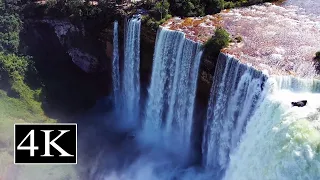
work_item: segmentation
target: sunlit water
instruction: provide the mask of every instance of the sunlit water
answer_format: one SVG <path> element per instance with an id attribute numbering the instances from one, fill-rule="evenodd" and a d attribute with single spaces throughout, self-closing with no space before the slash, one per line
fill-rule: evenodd
<path id="1" fill-rule="evenodd" d="M 198 73 L 202 52 L 200 44 L 187 39 L 183 33 L 177 31 L 173 31 L 161 28 L 158 33 L 155 48 L 153 69 L 150 86 L 148 90 L 148 99 L 145 111 L 144 129 L 149 136 L 163 136 L 166 138 L 167 146 L 172 146 L 172 143 L 176 145 L 180 152 L 180 156 L 188 156 L 192 138 L 193 122 L 194 109 L 198 75 Z"/>
<path id="2" fill-rule="evenodd" d="M 280 78 L 275 79 L 270 79 L 267 86 L 268 90 L 268 94 L 261 104 L 248 124 L 246 128 L 246 132 L 243 136 L 238 149 L 235 153 L 231 155 L 230 165 L 227 170 L 225 179 L 230 180 L 237 179 L 241 180 L 260 179 L 281 179 L 285 180 L 298 179 L 320 179 L 320 128 L 320 92 L 318 88 L 300 89 L 288 87 L 284 88 L 278 86 Z M 304 108 L 292 107 L 291 102 L 300 100 L 307 100 L 308 104 Z M 319 82 L 313 82 L 310 80 L 301 84 L 310 83 L 319 87 Z"/>
<path id="3" fill-rule="evenodd" d="M 293 6 L 294 8 L 298 8 L 301 13 L 314 14 L 318 16 L 320 15 L 320 10 L 319 12 L 320 6 L 320 2 L 317 0 L 287 0 L 281 5 L 284 6 Z"/>
<path id="4" fill-rule="evenodd" d="M 203 156 L 203 165 L 208 169 L 214 169 L 220 172 L 224 171 L 228 167 L 229 157 L 231 153 L 235 151 L 247 123 L 250 119 L 260 102 L 265 81 L 267 78 L 265 75 L 251 67 L 240 63 L 240 62 L 232 57 L 220 54 L 217 65 L 209 102 L 206 122 L 202 148 Z"/>

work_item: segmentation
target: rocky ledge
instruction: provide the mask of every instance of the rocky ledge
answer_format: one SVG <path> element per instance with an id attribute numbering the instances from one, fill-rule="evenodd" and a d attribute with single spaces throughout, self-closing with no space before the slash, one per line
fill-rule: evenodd
<path id="1" fill-rule="evenodd" d="M 229 10 L 225 10 L 218 14 L 201 17 L 187 18 L 183 19 L 179 18 L 173 18 L 164 23 L 163 27 L 184 32 L 187 37 L 195 41 L 204 42 L 211 38 L 214 33 L 214 29 L 219 26 L 223 27 L 230 33 L 233 39 L 238 39 L 227 48 L 223 49 L 223 52 L 230 54 L 236 57 L 243 63 L 251 65 L 260 70 L 268 72 L 271 75 L 293 75 L 301 77 L 314 77 L 319 78 L 320 65 L 313 59 L 316 52 L 320 50 L 320 15 L 306 11 L 304 9 L 293 4 L 278 5 L 267 3 L 266 4 Z M 316 4 L 320 4 L 318 1 Z"/>

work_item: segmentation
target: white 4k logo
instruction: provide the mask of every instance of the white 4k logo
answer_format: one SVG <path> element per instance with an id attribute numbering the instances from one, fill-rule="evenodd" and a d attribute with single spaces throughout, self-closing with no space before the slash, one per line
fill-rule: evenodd
<path id="1" fill-rule="evenodd" d="M 45 133 L 45 151 L 44 155 L 40 155 L 44 157 L 49 157 L 54 156 L 50 154 L 50 145 L 60 152 L 61 154 L 58 156 L 65 157 L 72 157 L 75 156 L 68 153 L 57 144 L 56 143 L 55 141 L 59 139 L 62 135 L 70 131 L 71 130 L 60 130 L 59 129 L 60 133 L 56 138 L 51 141 L 50 140 L 50 133 L 54 130 L 40 130 Z M 34 130 L 31 130 L 27 135 L 17 147 L 17 150 L 29 150 L 30 152 L 30 156 L 34 158 L 35 150 L 39 150 L 39 146 L 35 146 L 34 133 L 35 133 Z M 22 145 L 28 138 L 29 136 L 30 138 L 30 146 L 22 146 Z"/>
<path id="2" fill-rule="evenodd" d="M 31 130 L 28 134 L 17 147 L 18 150 L 30 150 L 30 156 L 33 157 L 34 155 L 35 150 L 38 150 L 39 148 L 39 147 L 34 145 L 34 130 Z M 30 144 L 29 148 L 28 146 L 22 146 L 22 144 L 26 141 L 29 136 L 30 136 Z"/>

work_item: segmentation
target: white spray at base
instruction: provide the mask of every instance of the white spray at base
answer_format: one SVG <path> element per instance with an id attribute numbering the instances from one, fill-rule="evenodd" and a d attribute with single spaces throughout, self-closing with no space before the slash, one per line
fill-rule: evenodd
<path id="1" fill-rule="evenodd" d="M 320 179 L 320 82 L 315 80 L 304 80 L 291 77 L 272 77 L 267 82 L 265 91 L 266 96 L 252 117 L 247 126 L 238 148 L 230 157 L 230 163 L 225 175 L 225 180 L 253 180 L 258 179 L 265 180 L 272 179 L 279 180 L 308 179 L 313 180 Z M 291 101 L 308 100 L 306 107 L 292 107 Z"/>

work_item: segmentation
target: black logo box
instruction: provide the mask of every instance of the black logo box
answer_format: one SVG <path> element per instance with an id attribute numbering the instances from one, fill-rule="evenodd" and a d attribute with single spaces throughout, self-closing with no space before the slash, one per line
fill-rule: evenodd
<path id="1" fill-rule="evenodd" d="M 77 123 L 20 123 L 22 124 L 16 123 L 14 126 L 14 164 L 77 164 Z M 74 155 L 71 157 L 60 157 L 61 153 L 57 149 L 50 145 L 50 154 L 54 156 L 47 157 L 41 156 L 45 154 L 45 133 L 42 131 L 51 130 L 50 135 L 50 141 L 52 141 L 62 133 L 60 131 L 68 130 L 70 132 L 66 132 L 55 141 L 56 144 L 69 154 Z M 26 147 L 30 147 L 31 137 L 29 134 L 34 129 L 34 146 L 38 146 L 38 150 L 34 150 L 34 155 L 32 158 L 30 155 L 30 150 L 18 150 L 18 145 L 25 139 L 21 146 Z"/>

